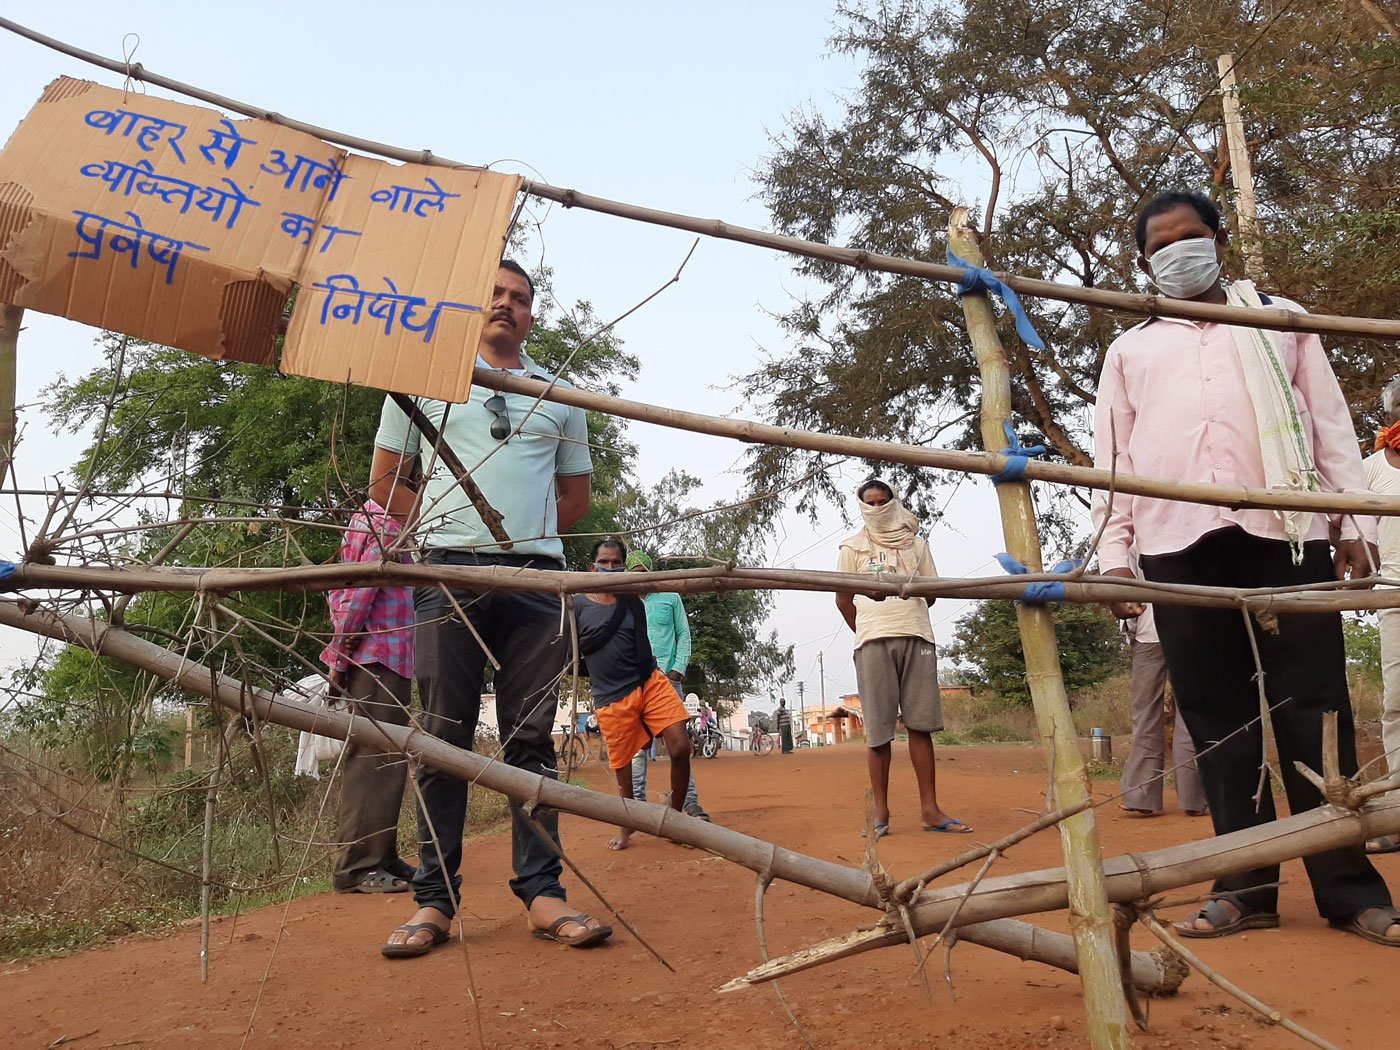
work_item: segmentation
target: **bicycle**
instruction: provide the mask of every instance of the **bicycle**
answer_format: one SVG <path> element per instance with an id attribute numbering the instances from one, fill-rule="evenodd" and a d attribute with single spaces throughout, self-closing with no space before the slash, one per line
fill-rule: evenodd
<path id="1" fill-rule="evenodd" d="M 590 755 L 586 740 L 575 728 L 566 722 L 560 726 L 561 741 L 558 747 L 558 753 L 563 772 L 566 778 L 585 763 Z"/>
<path id="2" fill-rule="evenodd" d="M 775 748 L 775 739 L 773 735 L 755 727 L 751 734 L 750 750 L 757 754 L 764 755 L 770 754 Z"/>

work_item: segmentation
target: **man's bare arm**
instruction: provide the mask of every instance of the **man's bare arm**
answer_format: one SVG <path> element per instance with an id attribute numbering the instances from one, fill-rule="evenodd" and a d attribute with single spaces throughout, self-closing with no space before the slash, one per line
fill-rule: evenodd
<path id="1" fill-rule="evenodd" d="M 591 500 L 591 473 L 578 475 L 556 475 L 555 479 L 557 499 L 557 527 L 560 534 L 569 532 L 589 511 Z"/>
<path id="2" fill-rule="evenodd" d="M 855 597 L 853 593 L 839 593 L 835 594 L 835 602 L 845 621 L 852 631 L 856 631 L 856 612 Z"/>
<path id="3" fill-rule="evenodd" d="M 416 456 L 405 456 L 390 450 L 375 447 L 370 470 L 369 493 L 371 498 L 402 522 L 411 522 L 416 514 L 418 498 L 417 488 L 410 478 Z"/>

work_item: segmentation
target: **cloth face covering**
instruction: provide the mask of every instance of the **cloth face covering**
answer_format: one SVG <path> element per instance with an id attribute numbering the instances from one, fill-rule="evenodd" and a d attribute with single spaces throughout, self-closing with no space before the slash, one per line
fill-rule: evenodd
<path id="1" fill-rule="evenodd" d="M 1375 441 L 1374 450 L 1378 451 L 1386 447 L 1400 450 L 1400 421 L 1380 430 Z"/>
<path id="2" fill-rule="evenodd" d="M 1220 268 L 1216 251 L 1216 241 L 1212 238 L 1192 238 L 1175 242 L 1156 251 L 1149 261 L 1152 283 L 1166 296 L 1177 299 L 1188 299 L 1207 291 L 1219 280 Z"/>
<path id="3" fill-rule="evenodd" d="M 861 501 L 859 505 L 867 533 L 873 542 L 884 548 L 897 551 L 912 549 L 917 532 L 917 520 L 912 513 L 905 509 L 899 499 L 895 497 L 881 506 L 872 506 Z"/>

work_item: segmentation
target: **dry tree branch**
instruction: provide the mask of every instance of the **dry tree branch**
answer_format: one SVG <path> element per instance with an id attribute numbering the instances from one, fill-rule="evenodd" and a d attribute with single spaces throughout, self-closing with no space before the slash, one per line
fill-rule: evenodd
<path id="1" fill-rule="evenodd" d="M 1225 978 L 1182 944 L 1179 939 L 1170 934 L 1149 911 L 1144 910 L 1139 913 L 1139 921 L 1170 949 L 1208 980 L 1257 1012 L 1269 1022 L 1276 1024 L 1307 1042 L 1324 1050 L 1340 1050 L 1336 1046 L 1297 1024 L 1275 1009 L 1265 1004 Z"/>
<path id="2" fill-rule="evenodd" d="M 1265 793 L 1268 789 L 1270 773 L 1280 779 L 1276 761 L 1271 761 L 1278 753 L 1271 720 L 1271 711 L 1266 691 L 1265 674 L 1249 609 L 1241 607 L 1241 611 L 1255 666 L 1254 679 L 1257 685 L 1260 709 L 1259 719 L 1262 737 L 1260 772 L 1259 782 L 1253 799 L 1257 811 L 1261 810 Z M 1277 620 L 1273 618 L 1273 630 L 1277 631 Z"/>
<path id="3" fill-rule="evenodd" d="M 772 880 L 771 871 L 767 868 L 756 873 L 755 902 L 755 922 L 760 954 L 764 962 L 768 962 L 770 958 L 767 943 L 764 904 L 766 891 Z M 789 1004 L 779 982 L 772 982 L 776 997 L 791 1023 L 809 1050 L 815 1050 L 814 1045 Z"/>
<path id="4" fill-rule="evenodd" d="M 535 817 L 534 812 L 538 805 L 537 799 L 524 803 L 522 813 L 530 829 L 551 852 L 570 868 L 570 869 L 608 910 L 611 915 L 655 958 L 672 973 L 676 972 L 674 968 L 641 934 L 607 898 L 596 885 L 567 854 L 560 844 L 553 839 Z M 548 779 L 541 776 L 541 780 Z"/>

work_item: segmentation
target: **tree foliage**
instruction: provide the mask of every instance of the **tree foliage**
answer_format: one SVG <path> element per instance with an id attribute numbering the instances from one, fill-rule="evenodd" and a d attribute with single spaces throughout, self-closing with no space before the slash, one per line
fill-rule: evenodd
<path id="1" fill-rule="evenodd" d="M 986 689 L 1009 701 L 1030 703 L 1024 654 L 1014 604 L 1007 601 L 980 601 L 958 620 L 949 657 L 960 664 L 959 679 L 977 689 Z M 1065 686 L 1070 693 L 1090 687 L 1127 668 L 1126 648 L 1116 620 L 1101 605 L 1064 603 L 1055 605 L 1052 612 Z"/>
<path id="2" fill-rule="evenodd" d="M 974 205 L 994 267 L 1088 287 L 1134 290 L 1139 280 L 1130 222 L 1140 204 L 1162 189 L 1189 188 L 1228 202 L 1231 193 L 1215 58 L 1232 52 L 1255 170 L 1267 287 L 1322 312 L 1390 316 L 1400 313 L 1400 45 L 1355 5 L 1197 0 L 1099 0 L 1053 5 L 1029 0 L 893 1 L 841 5 L 832 49 L 862 62 L 861 82 L 830 117 L 812 107 L 792 114 L 757 169 L 761 192 L 779 232 L 907 257 L 943 259 L 949 211 L 957 204 Z M 977 408 L 979 377 L 957 300 L 946 286 L 806 259 L 796 267 L 815 290 L 782 318 L 792 345 L 745 378 L 746 394 L 773 423 L 907 442 L 929 441 L 949 427 L 944 442 L 975 444 L 976 432 L 958 424 Z M 1068 462 L 1088 462 L 1090 409 L 1106 346 L 1134 319 L 1037 299 L 1026 304 L 1049 349 L 1028 349 L 1004 323 L 1016 414 Z M 1350 402 L 1367 410 L 1398 364 L 1395 347 L 1361 340 L 1332 340 L 1333 360 Z M 794 481 L 814 465 L 811 453 L 765 447 L 750 454 L 749 477 L 756 490 Z M 798 486 L 800 507 L 834 494 L 821 474 Z M 911 483 L 927 492 L 939 479 L 925 473 Z M 1238 257 L 1226 268 L 1241 277 Z"/>
<path id="3" fill-rule="evenodd" d="M 1358 615 L 1346 615 L 1343 620 L 1343 629 L 1348 673 L 1353 682 L 1361 682 L 1373 689 L 1380 689 L 1382 685 L 1382 667 L 1380 633 L 1378 625 L 1368 618 Z"/>

